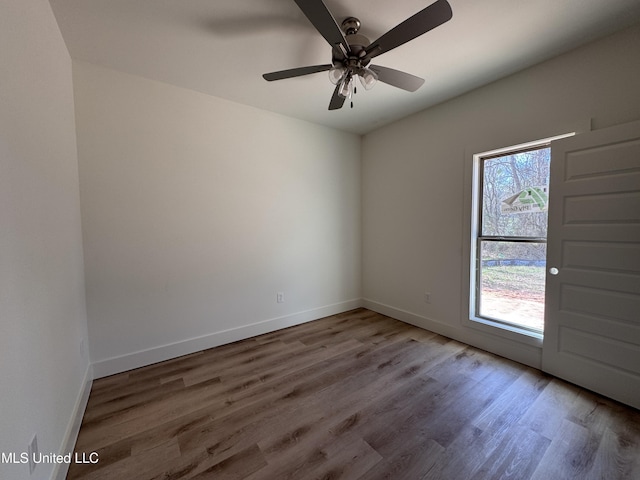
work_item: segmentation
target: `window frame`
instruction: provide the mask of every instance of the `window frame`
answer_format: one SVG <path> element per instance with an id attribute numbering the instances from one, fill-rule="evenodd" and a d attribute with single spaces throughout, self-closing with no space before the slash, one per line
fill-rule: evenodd
<path id="1" fill-rule="evenodd" d="M 484 161 L 510 154 L 514 154 L 551 147 L 551 141 L 575 135 L 574 131 L 570 133 L 541 139 L 525 143 L 474 154 L 473 159 L 471 195 L 471 225 L 469 267 L 469 320 L 474 324 L 484 324 L 541 341 L 544 333 L 537 330 L 498 319 L 480 315 L 481 261 L 481 241 L 507 241 L 517 243 L 547 243 L 546 237 L 519 237 L 488 235 L 482 235 L 482 215 L 484 184 Z"/>

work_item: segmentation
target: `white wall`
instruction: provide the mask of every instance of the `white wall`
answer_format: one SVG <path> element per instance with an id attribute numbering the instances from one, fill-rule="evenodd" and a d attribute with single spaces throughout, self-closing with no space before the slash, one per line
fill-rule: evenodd
<path id="1" fill-rule="evenodd" d="M 74 62 L 74 77 L 91 356 L 97 377 L 356 307 L 361 297 L 360 176 L 360 137 L 248 107 L 206 95 L 84 63 Z M 276 303 L 276 292 L 285 292 L 285 303 Z"/>
<path id="2" fill-rule="evenodd" d="M 89 365 L 87 356 L 81 354 L 80 342 L 87 337 L 86 312 L 84 300 L 83 269 L 77 160 L 72 85 L 71 61 L 47 0 L 1 0 L 0 9 L 0 452 L 24 453 L 33 435 L 37 434 L 39 449 L 42 453 L 59 452 L 75 441 L 73 419 L 82 405 Z M 51 478 L 55 465 L 40 464 L 30 477 L 28 465 L 0 464 L 0 479 Z"/>
<path id="3" fill-rule="evenodd" d="M 468 260 L 471 162 L 473 154 L 560 134 L 573 130 L 588 129 L 591 118 L 595 129 L 640 118 L 640 54 L 640 26 L 630 29 L 551 60 L 365 135 L 363 142 L 363 292 L 365 306 L 532 365 L 540 367 L 540 349 L 534 342 L 520 343 L 502 335 L 465 324 L 468 301 Z M 432 304 L 422 301 L 425 291 L 432 293 Z"/>

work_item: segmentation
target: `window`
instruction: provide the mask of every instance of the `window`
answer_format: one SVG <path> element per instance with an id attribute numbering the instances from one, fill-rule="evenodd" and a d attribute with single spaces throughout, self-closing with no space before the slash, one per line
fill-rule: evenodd
<path id="1" fill-rule="evenodd" d="M 474 194 L 472 229 L 470 296 L 471 319 L 531 335 L 542 336 L 544 324 L 548 192 L 550 165 L 550 143 L 554 138 L 480 154 L 474 156 Z"/>

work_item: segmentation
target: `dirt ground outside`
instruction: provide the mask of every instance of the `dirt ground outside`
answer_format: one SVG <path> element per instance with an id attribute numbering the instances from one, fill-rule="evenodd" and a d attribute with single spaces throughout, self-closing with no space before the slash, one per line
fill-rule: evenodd
<path id="1" fill-rule="evenodd" d="M 480 315 L 490 317 L 537 330 L 543 331 L 544 325 L 544 300 L 545 266 L 497 266 L 493 267 L 484 267 L 482 271 Z"/>

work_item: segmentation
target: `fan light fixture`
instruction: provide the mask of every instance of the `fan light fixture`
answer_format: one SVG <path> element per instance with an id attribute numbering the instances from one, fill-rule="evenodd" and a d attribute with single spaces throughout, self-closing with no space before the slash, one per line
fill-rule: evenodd
<path id="1" fill-rule="evenodd" d="M 361 72 L 359 72 L 359 78 L 362 85 L 366 90 L 370 90 L 376 83 L 378 79 L 378 75 L 372 70 L 368 68 L 363 68 Z"/>
<path id="2" fill-rule="evenodd" d="M 353 73 L 341 65 L 336 66 L 334 65 L 329 71 L 329 79 L 334 85 L 338 85 L 342 83 L 348 83 L 346 78 L 352 79 L 354 74 L 359 78 L 362 85 L 366 90 L 371 90 L 378 80 L 378 74 L 369 68 L 361 68 L 357 73 Z M 342 95 L 342 89 L 340 89 L 340 94 Z"/>
<path id="3" fill-rule="evenodd" d="M 332 84 L 337 85 L 342 81 L 346 73 L 346 68 L 340 65 L 341 66 L 332 66 L 328 72 L 329 78 Z"/>
<path id="4" fill-rule="evenodd" d="M 340 96 L 351 99 L 353 95 L 354 91 L 354 82 L 352 74 L 348 72 L 340 85 L 339 92 L 338 90 Z"/>
<path id="5" fill-rule="evenodd" d="M 327 73 L 332 84 L 340 86 L 338 93 L 345 98 L 351 98 L 354 92 L 354 82 L 353 77 L 357 75 L 362 85 L 366 90 L 370 90 L 377 83 L 378 75 L 372 70 L 368 68 L 360 68 L 357 72 L 353 72 L 349 69 L 341 65 L 333 66 Z"/>

